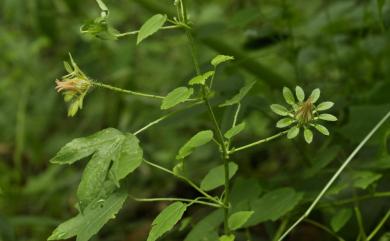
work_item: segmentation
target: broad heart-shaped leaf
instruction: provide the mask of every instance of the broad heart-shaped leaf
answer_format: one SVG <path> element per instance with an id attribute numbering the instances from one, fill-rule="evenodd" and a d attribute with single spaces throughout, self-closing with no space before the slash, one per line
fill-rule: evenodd
<path id="1" fill-rule="evenodd" d="M 245 126 L 245 122 L 243 122 L 233 127 L 227 131 L 224 135 L 227 139 L 230 139 L 238 134 L 242 131 L 244 130 Z"/>
<path id="2" fill-rule="evenodd" d="M 251 202 L 251 209 L 254 213 L 244 226 L 247 227 L 259 224 L 259 223 L 271 220 L 271 221 L 275 221 L 282 217 L 294 208 L 299 202 L 302 198 L 303 194 L 295 192 L 295 190 L 291 188 L 281 188 L 276 190 L 275 190 L 268 193 L 256 200 Z"/>
<path id="3" fill-rule="evenodd" d="M 208 191 L 216 188 L 223 185 L 225 181 L 225 176 L 224 165 L 222 164 L 210 170 L 208 173 L 203 179 L 200 186 L 203 190 Z M 229 162 L 229 178 L 231 178 L 234 176 L 238 169 L 238 165 L 237 164 L 233 162 Z"/>
<path id="4" fill-rule="evenodd" d="M 213 138 L 213 132 L 210 130 L 203 130 L 205 131 L 201 131 L 196 134 L 188 141 L 181 147 L 176 157 L 176 159 L 180 160 L 183 159 L 192 153 L 194 149 L 201 146 L 206 144 L 212 140 Z"/>
<path id="5" fill-rule="evenodd" d="M 214 239 L 208 238 L 213 235 L 215 238 L 215 232 L 216 230 L 220 225 L 223 221 L 224 214 L 222 209 L 217 209 L 204 218 L 196 224 L 188 234 L 184 240 L 185 241 L 197 241 L 201 240 L 208 241 L 214 241 L 218 239 L 218 235 L 216 239 Z"/>
<path id="6" fill-rule="evenodd" d="M 241 211 L 239 212 L 234 213 L 229 217 L 228 222 L 229 227 L 231 230 L 235 230 L 241 228 L 253 214 L 255 212 L 253 211 Z"/>
<path id="7" fill-rule="evenodd" d="M 192 88 L 182 87 L 178 87 L 170 92 L 163 100 L 161 107 L 163 110 L 171 108 L 185 101 L 193 94 L 193 90 Z"/>
<path id="8" fill-rule="evenodd" d="M 163 26 L 167 19 L 167 15 L 157 14 L 150 18 L 144 23 L 139 31 L 137 38 L 137 44 L 141 43 L 143 40 L 156 32 Z"/>
<path id="9" fill-rule="evenodd" d="M 254 85 L 255 83 L 255 81 L 248 81 L 240 90 L 238 94 L 232 97 L 231 99 L 227 100 L 223 103 L 219 105 L 219 107 L 223 107 L 232 105 L 237 104 L 245 97 Z"/>
<path id="10" fill-rule="evenodd" d="M 216 67 L 220 64 L 225 62 L 234 60 L 234 57 L 232 56 L 223 55 L 219 55 L 215 57 L 211 62 L 211 64 L 215 67 Z"/>
<path id="11" fill-rule="evenodd" d="M 208 78 L 209 78 L 215 74 L 215 72 L 213 71 L 209 71 L 201 75 L 199 75 L 193 78 L 189 81 L 189 85 L 205 85 L 206 82 Z"/>
<path id="12" fill-rule="evenodd" d="M 71 164 L 94 153 L 94 155 L 88 163 L 83 173 L 82 178 L 77 193 L 81 210 L 88 206 L 92 201 L 100 199 L 102 194 L 107 195 L 108 191 L 105 186 L 106 181 L 111 178 L 119 187 L 119 181 L 125 177 L 139 166 L 143 160 L 142 151 L 138 144 L 138 140 L 133 134 L 124 134 L 114 128 L 110 128 L 98 132 L 88 137 L 78 138 L 65 145 L 51 161 L 60 164 Z"/>
<path id="13" fill-rule="evenodd" d="M 170 205 L 163 210 L 155 219 L 152 224 L 152 228 L 147 239 L 147 241 L 154 241 L 156 240 L 164 234 L 172 229 L 176 224 L 182 217 L 187 208 L 187 205 L 181 202 L 175 202 Z"/>
<path id="14" fill-rule="evenodd" d="M 47 240 L 58 240 L 67 239 L 72 237 L 77 236 L 76 241 L 87 241 L 101 229 L 110 219 L 114 218 L 121 208 L 127 197 L 127 193 L 123 191 L 119 191 L 110 195 L 107 199 L 103 200 L 99 200 L 90 204 L 83 212 L 83 213 L 76 216 L 61 224 L 54 230 L 52 234 Z"/>
<path id="15" fill-rule="evenodd" d="M 337 211 L 337 212 L 331 219 L 330 223 L 332 228 L 335 232 L 338 232 L 350 219 L 352 215 L 352 210 L 350 209 L 343 209 L 339 211 Z"/>

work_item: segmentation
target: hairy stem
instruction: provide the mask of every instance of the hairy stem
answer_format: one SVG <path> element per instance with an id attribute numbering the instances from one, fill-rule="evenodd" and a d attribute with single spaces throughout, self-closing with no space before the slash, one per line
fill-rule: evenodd
<path id="1" fill-rule="evenodd" d="M 171 202 L 172 201 L 178 201 L 190 203 L 190 204 L 195 203 L 208 206 L 220 208 L 220 205 L 213 203 L 202 201 L 195 199 L 176 198 L 137 198 L 132 196 L 130 197 L 136 201 L 143 202 L 154 202 L 167 201 Z"/>
<path id="2" fill-rule="evenodd" d="M 163 96 L 148 94 L 140 92 L 133 91 L 109 85 L 94 81 L 93 83 L 92 81 L 93 86 L 99 87 L 122 93 L 128 94 L 131 95 L 144 97 L 158 99 L 164 99 L 165 97 Z"/>

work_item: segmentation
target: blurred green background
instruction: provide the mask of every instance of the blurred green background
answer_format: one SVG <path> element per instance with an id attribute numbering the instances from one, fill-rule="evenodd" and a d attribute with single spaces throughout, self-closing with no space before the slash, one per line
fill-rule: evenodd
<path id="1" fill-rule="evenodd" d="M 237 146 L 276 132 L 275 123 L 278 118 L 269 111 L 269 103 L 281 103 L 281 87 L 300 85 L 308 92 L 317 87 L 321 88 L 322 99 L 335 102 L 334 114 L 340 118 L 338 122 L 329 126 L 331 137 L 326 139 L 318 134 L 311 145 L 306 145 L 302 138 L 292 141 L 282 139 L 240 154 L 235 161 L 240 164 L 239 176 L 256 178 L 264 190 L 289 185 L 306 193 L 309 200 L 321 188 L 349 153 L 375 124 L 390 108 L 390 0 L 356 0 L 226 0 L 204 1 L 188 1 L 190 15 L 195 27 L 197 47 L 202 68 L 206 71 L 210 59 L 219 53 L 236 56 L 236 62 L 219 70 L 215 85 L 218 92 L 215 103 L 235 94 L 247 79 L 258 81 L 244 102 L 240 120 L 246 120 L 247 128 L 233 144 Z M 66 107 L 61 95 L 54 92 L 55 80 L 65 74 L 62 63 L 71 52 L 78 65 L 93 79 L 119 87 L 164 95 L 174 88 L 186 82 L 195 74 L 185 36 L 179 30 L 163 31 L 149 38 L 137 47 L 135 38 L 130 37 L 112 41 L 104 41 L 80 34 L 79 29 L 82 24 L 100 15 L 96 1 L 58 0 L 0 0 L 0 241 L 46 240 L 56 225 L 75 214 L 75 192 L 84 164 L 61 167 L 50 164 L 48 160 L 66 143 L 74 138 L 91 134 L 106 127 L 114 127 L 124 131 L 134 131 L 163 114 L 157 101 L 116 94 L 102 89 L 94 89 L 86 98 L 83 110 L 74 118 L 67 118 Z M 362 193 L 390 190 L 389 179 L 390 158 L 389 153 L 390 124 L 386 123 L 342 176 L 327 201 Z M 141 144 L 147 158 L 168 167 L 174 166 L 176 153 L 180 146 L 199 129 L 211 128 L 205 108 L 198 108 L 178 114 L 140 135 Z M 141 204 L 129 200 L 119 217 L 107 225 L 95 240 L 144 240 L 152 220 L 161 208 L 158 204 Z M 112 25 L 124 32 L 138 29 L 146 19 L 156 13 L 172 13 L 174 0 L 107 0 Z M 178 196 L 191 197 L 195 194 L 192 189 L 164 174 L 144 166 L 131 178 L 131 194 L 142 197 Z M 199 180 L 211 168 L 220 162 L 218 155 L 211 146 L 196 152 L 189 160 L 192 179 Z M 390 207 L 388 197 L 360 203 L 367 228 L 371 228 Z M 349 184 L 358 170 L 378 174 L 382 177 L 364 191 Z M 331 240 L 322 230 L 303 225 L 290 240 Z M 253 240 L 267 240 L 270 223 L 253 230 Z M 218 117 L 227 129 L 234 110 L 217 108 Z M 324 224 L 337 209 L 316 211 L 315 218 Z M 354 238 L 356 224 L 344 229 L 346 240 Z M 195 209 L 191 212 L 195 217 L 203 215 L 205 210 Z M 183 240 L 179 233 L 165 240 Z M 386 224 L 383 230 L 390 230 L 390 224 Z"/>

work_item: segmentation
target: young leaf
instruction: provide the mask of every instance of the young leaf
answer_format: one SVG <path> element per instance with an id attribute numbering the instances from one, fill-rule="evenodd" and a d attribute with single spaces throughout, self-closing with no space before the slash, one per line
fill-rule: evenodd
<path id="1" fill-rule="evenodd" d="M 300 128 L 297 126 L 293 126 L 295 127 L 291 127 L 288 132 L 287 134 L 287 138 L 289 139 L 293 139 L 294 138 L 299 134 Z"/>
<path id="2" fill-rule="evenodd" d="M 325 102 L 323 102 L 318 105 L 316 109 L 318 111 L 322 111 L 327 110 L 333 107 L 334 103 L 329 101 Z"/>
<path id="3" fill-rule="evenodd" d="M 209 77 L 210 78 L 213 74 L 214 75 L 215 72 L 213 71 L 209 71 L 201 75 L 199 75 L 193 78 L 189 81 L 189 85 L 205 85 L 205 83 Z"/>
<path id="4" fill-rule="evenodd" d="M 189 241 L 210 240 L 217 240 L 215 239 L 207 239 L 205 238 L 210 236 L 210 234 L 214 234 L 216 229 L 218 228 L 223 221 L 224 214 L 222 209 L 217 209 L 204 218 L 195 225 L 189 233 L 184 240 L 185 241 Z"/>
<path id="5" fill-rule="evenodd" d="M 310 129 L 306 128 L 304 130 L 304 135 L 305 141 L 309 144 L 312 142 L 313 138 L 313 133 Z"/>
<path id="6" fill-rule="evenodd" d="M 204 130 L 206 131 L 201 131 L 199 132 L 195 135 L 180 148 L 179 152 L 176 157 L 177 160 L 183 159 L 192 153 L 194 149 L 201 146 L 206 144 L 212 140 L 213 136 L 213 132 L 210 130 Z"/>
<path id="7" fill-rule="evenodd" d="M 275 190 L 268 193 L 256 200 L 251 203 L 251 209 L 254 213 L 247 222 L 244 226 L 247 227 L 251 226 L 256 225 L 262 222 L 269 221 L 267 220 L 275 221 L 286 214 L 294 208 L 299 202 L 302 198 L 304 196 L 300 193 L 295 192 L 295 190 L 291 188 L 281 188 L 276 190 Z"/>
<path id="8" fill-rule="evenodd" d="M 163 99 L 161 107 L 163 110 L 171 108 L 185 101 L 190 98 L 190 97 L 193 93 L 193 89 L 185 87 L 178 87 L 172 91 Z"/>
<path id="9" fill-rule="evenodd" d="M 341 228 L 345 226 L 352 216 L 352 210 L 350 209 L 343 209 L 339 211 L 332 217 L 330 223 L 333 230 L 333 231 L 337 232 L 342 229 Z"/>
<path id="10" fill-rule="evenodd" d="M 318 117 L 319 119 L 327 121 L 337 121 L 337 117 L 333 116 L 335 115 L 327 114 L 320 114 Z"/>
<path id="11" fill-rule="evenodd" d="M 289 117 L 285 118 L 284 118 L 278 121 L 276 125 L 277 128 L 284 128 L 291 125 L 291 124 L 295 123 L 295 120 Z"/>
<path id="12" fill-rule="evenodd" d="M 165 23 L 167 19 L 167 15 L 157 14 L 147 20 L 143 25 L 139 31 L 137 38 L 137 45 L 143 41 L 145 39 L 159 30 Z"/>
<path id="13" fill-rule="evenodd" d="M 220 237 L 219 237 L 218 241 L 233 241 L 235 240 L 235 236 L 232 234 L 230 235 L 224 235 Z"/>
<path id="14" fill-rule="evenodd" d="M 310 96 L 310 98 L 312 103 L 316 103 L 320 96 L 320 90 L 321 89 L 317 88 L 313 90 Z"/>
<path id="15" fill-rule="evenodd" d="M 314 124 L 316 125 L 313 125 L 318 131 L 324 135 L 328 135 L 327 136 L 330 134 L 328 130 L 325 126 L 318 124 Z"/>
<path id="16" fill-rule="evenodd" d="M 230 99 L 225 101 L 224 103 L 219 105 L 219 107 L 223 107 L 232 105 L 237 104 L 245 97 L 254 85 L 256 83 L 253 81 L 249 81 L 240 89 L 239 93 Z"/>
<path id="17" fill-rule="evenodd" d="M 224 135 L 227 139 L 230 139 L 238 134 L 242 131 L 244 130 L 245 126 L 245 122 L 243 122 L 233 127 L 227 131 Z"/>
<path id="18" fill-rule="evenodd" d="M 127 197 L 127 192 L 120 191 L 110 195 L 106 200 L 100 200 L 90 204 L 83 212 L 83 214 L 79 214 L 75 217 L 61 224 L 54 230 L 52 234 L 47 240 L 57 240 L 68 239 L 72 237 L 77 236 L 77 241 L 87 241 L 101 229 L 110 219 L 114 218 L 121 208 Z"/>
<path id="19" fill-rule="evenodd" d="M 240 228 L 246 223 L 249 218 L 253 215 L 254 211 L 241 211 L 233 214 L 229 217 L 228 222 L 229 227 L 231 230 L 235 230 Z"/>
<path id="20" fill-rule="evenodd" d="M 211 62 L 211 64 L 215 67 L 216 67 L 220 64 L 226 62 L 234 60 L 234 57 L 232 56 L 223 55 L 219 55 L 215 57 Z"/>
<path id="21" fill-rule="evenodd" d="M 200 186 L 202 190 L 208 191 L 212 190 L 218 187 L 223 185 L 225 180 L 224 178 L 225 173 L 224 170 L 224 166 L 223 164 L 211 169 L 203 179 Z M 238 169 L 238 165 L 233 162 L 229 162 L 229 178 L 231 178 L 234 176 Z"/>
<path id="22" fill-rule="evenodd" d="M 281 105 L 277 104 L 272 104 L 270 107 L 273 112 L 281 116 L 287 116 L 289 113 L 288 109 L 285 107 Z"/>
<path id="23" fill-rule="evenodd" d="M 303 90 L 300 86 L 296 86 L 295 92 L 296 90 L 296 96 L 299 102 L 303 102 L 305 98 L 305 94 Z"/>
<path id="24" fill-rule="evenodd" d="M 288 87 L 284 87 L 283 90 L 283 96 L 287 104 L 288 103 L 289 105 L 293 105 L 295 104 L 295 100 L 294 96 L 292 92 Z"/>
<path id="25" fill-rule="evenodd" d="M 163 210 L 155 219 L 152 224 L 152 228 L 147 239 L 147 241 L 154 241 L 156 240 L 164 234 L 172 229 L 176 224 L 182 217 L 187 208 L 187 205 L 181 202 L 175 202 L 170 205 Z"/>

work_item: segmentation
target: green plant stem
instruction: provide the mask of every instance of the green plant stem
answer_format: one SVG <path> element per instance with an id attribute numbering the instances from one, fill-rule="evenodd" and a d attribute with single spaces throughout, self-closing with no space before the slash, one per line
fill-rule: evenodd
<path id="1" fill-rule="evenodd" d="M 224 230 L 225 234 L 230 234 L 230 230 L 228 225 L 229 205 L 230 188 L 229 167 L 229 154 L 225 142 L 224 138 L 217 120 L 211 105 L 208 99 L 208 95 L 207 91 L 206 86 L 202 86 L 202 90 L 204 102 L 207 107 L 208 111 L 218 137 L 220 146 L 223 152 L 221 153 L 224 165 L 225 182 L 224 183 L 224 193 L 225 193 L 223 201 L 224 207 Z M 186 35 L 189 42 L 191 54 L 197 75 L 201 75 L 199 64 L 196 56 L 195 45 L 191 31 L 192 30 L 187 30 Z M 184 11 L 184 19 L 187 21 L 186 11 Z M 183 9 L 186 9 L 183 1 Z M 185 22 L 187 24 L 189 23 Z"/>
<path id="2" fill-rule="evenodd" d="M 359 233 L 360 239 L 366 241 L 367 237 L 366 232 L 365 234 L 364 226 L 363 222 L 362 215 L 358 206 L 356 202 L 354 203 L 356 203 L 354 207 L 354 211 L 355 215 L 358 225 L 359 229 Z"/>
<path id="3" fill-rule="evenodd" d="M 179 112 L 186 110 L 195 106 L 204 102 L 196 102 L 184 108 L 173 111 L 151 122 L 140 129 L 134 132 L 134 135 L 137 135 L 141 133 L 151 127 L 157 124 L 166 119 Z"/>
<path id="4" fill-rule="evenodd" d="M 315 207 L 320 200 L 325 194 L 344 169 L 346 168 L 351 161 L 361 149 L 373 135 L 387 120 L 390 116 L 390 110 L 376 125 L 365 137 L 344 162 L 337 171 L 332 177 L 321 191 L 313 202 L 306 211 L 296 222 L 291 225 L 287 231 L 283 234 L 279 240 L 280 241 L 284 239 L 289 233 L 307 217 L 308 217 L 311 212 Z"/>
<path id="5" fill-rule="evenodd" d="M 135 31 L 125 32 L 114 35 L 117 37 L 123 37 L 132 35 L 136 35 L 141 31 L 137 30 Z M 165 30 L 176 29 L 183 27 L 179 25 L 173 25 L 171 26 L 165 26 L 160 28 L 161 30 Z M 88 31 L 83 31 L 86 32 Z"/>
<path id="6" fill-rule="evenodd" d="M 279 226 L 273 239 L 271 240 L 273 241 L 277 241 L 283 233 L 285 230 L 287 226 L 288 222 L 291 219 L 288 217 L 284 217 L 286 218 L 283 218 Z"/>
<path id="7" fill-rule="evenodd" d="M 220 207 L 220 205 L 213 203 L 202 201 L 194 199 L 176 198 L 137 198 L 132 196 L 130 197 L 136 201 L 143 202 L 156 202 L 167 201 L 171 202 L 174 201 L 178 201 L 190 203 L 195 203 L 218 208 Z"/>
<path id="8" fill-rule="evenodd" d="M 356 196 L 358 197 L 350 198 L 346 199 L 337 201 L 333 201 L 329 203 L 325 203 L 321 205 L 318 206 L 318 208 L 327 208 L 327 207 L 343 205 L 352 203 L 358 201 L 366 200 L 369 199 L 386 197 L 390 197 L 390 192 L 379 192 L 375 193 L 362 196 Z"/>
<path id="9" fill-rule="evenodd" d="M 163 96 L 148 94 L 140 92 L 133 91 L 109 85 L 94 81 L 92 84 L 94 86 L 103 88 L 118 92 L 132 95 L 137 96 L 145 97 L 149 98 L 160 99 L 164 99 L 165 97 Z"/>
<path id="10" fill-rule="evenodd" d="M 334 237 L 338 240 L 341 241 L 345 241 L 345 240 L 327 227 L 318 222 L 315 221 L 310 219 L 306 219 L 303 221 L 311 224 L 323 230 L 328 233 Z"/>
<path id="11" fill-rule="evenodd" d="M 284 131 L 282 132 L 281 132 L 272 136 L 262 139 L 246 145 L 240 147 L 234 148 L 228 152 L 230 153 L 228 154 L 236 153 L 236 152 L 244 150 L 260 144 L 265 143 L 269 141 L 273 140 L 281 136 L 282 136 L 288 132 L 289 131 Z"/>
<path id="12" fill-rule="evenodd" d="M 144 161 L 144 162 L 149 165 L 163 171 L 168 173 L 184 181 L 203 195 L 208 199 L 213 202 L 219 205 L 219 207 L 223 207 L 224 205 L 223 203 L 210 195 L 204 191 L 189 179 L 181 175 L 176 174 L 172 171 L 156 164 L 146 160 L 145 158 Z"/>
<path id="13" fill-rule="evenodd" d="M 381 220 L 371 233 L 367 238 L 367 241 L 371 240 L 377 233 L 382 227 L 390 217 L 390 210 L 388 210 L 388 212 L 386 214 Z"/>

